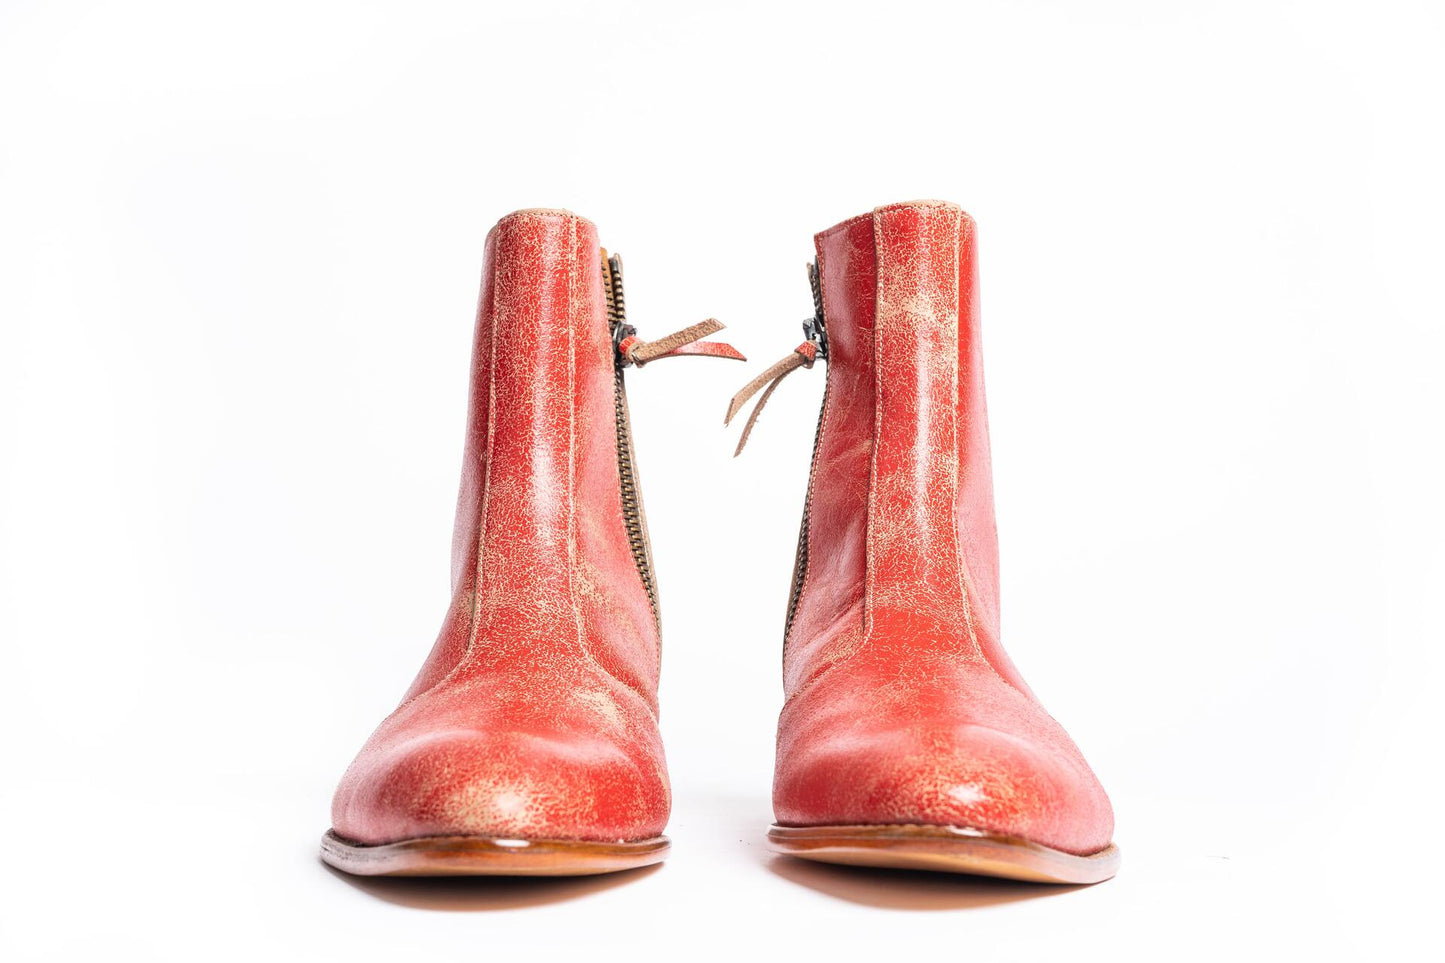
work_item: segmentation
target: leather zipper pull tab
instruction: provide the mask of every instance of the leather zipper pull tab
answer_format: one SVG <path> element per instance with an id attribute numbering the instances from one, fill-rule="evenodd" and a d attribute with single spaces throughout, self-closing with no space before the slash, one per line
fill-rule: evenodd
<path id="1" fill-rule="evenodd" d="M 811 368 L 819 355 L 818 344 L 812 340 L 806 340 L 786 357 L 768 368 L 750 382 L 731 399 L 725 420 L 725 425 L 729 424 L 749 399 L 763 389 L 762 394 L 747 420 L 733 456 L 740 455 L 752 430 L 771 395 L 786 376 L 801 367 Z"/>
<path id="2" fill-rule="evenodd" d="M 754 426 L 771 395 L 785 377 L 799 367 L 811 368 L 818 358 L 828 359 L 828 340 L 824 315 L 821 278 L 817 261 L 807 264 L 807 272 L 814 305 L 814 316 L 801 322 L 806 339 L 792 353 L 766 370 L 750 382 L 731 400 L 725 420 L 725 425 L 729 424 L 747 401 L 759 391 L 763 392 L 746 423 L 733 456 L 740 455 Z"/>
<path id="3" fill-rule="evenodd" d="M 650 362 L 661 358 L 692 356 L 721 358 L 746 361 L 746 357 L 731 345 L 721 342 L 709 342 L 701 339 L 726 327 L 715 319 L 709 319 L 654 341 L 647 341 L 638 337 L 636 328 L 627 323 L 622 281 L 622 264 L 620 256 L 601 250 L 601 267 L 607 314 L 619 369 L 631 366 L 641 367 Z"/>
<path id="4" fill-rule="evenodd" d="M 712 342 L 700 340 L 726 327 L 715 319 L 709 319 L 654 341 L 646 341 L 637 337 L 634 331 L 627 331 L 617 343 L 620 364 L 641 367 L 650 362 L 664 358 L 692 356 L 699 357 L 713 357 L 746 361 L 746 357 L 731 345 L 723 342 Z"/>

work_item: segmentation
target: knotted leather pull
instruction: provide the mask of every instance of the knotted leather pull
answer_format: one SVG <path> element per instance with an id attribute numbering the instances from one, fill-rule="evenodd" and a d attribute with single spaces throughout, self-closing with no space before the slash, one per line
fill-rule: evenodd
<path id="1" fill-rule="evenodd" d="M 709 319 L 654 341 L 645 341 L 634 335 L 629 335 L 618 342 L 618 350 L 624 366 L 630 364 L 640 368 L 649 362 L 663 358 L 692 356 L 724 358 L 745 361 L 745 356 L 732 346 L 722 342 L 708 342 L 701 339 L 722 329 L 726 326 L 714 319 Z"/>
<path id="2" fill-rule="evenodd" d="M 734 454 L 740 455 L 754 426 L 771 395 L 786 376 L 801 367 L 811 368 L 819 355 L 817 345 L 811 341 L 804 341 L 790 354 L 761 373 L 732 398 L 725 420 L 725 425 L 731 421 L 751 397 L 766 387 L 746 422 Z"/>

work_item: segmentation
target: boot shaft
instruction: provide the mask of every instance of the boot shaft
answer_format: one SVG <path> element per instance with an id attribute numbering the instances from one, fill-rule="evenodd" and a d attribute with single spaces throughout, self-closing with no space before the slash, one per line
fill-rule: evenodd
<path id="1" fill-rule="evenodd" d="M 883 207 L 818 234 L 815 240 L 823 326 L 827 336 L 827 385 L 815 452 L 785 648 L 785 679 L 791 691 L 839 641 L 838 625 L 862 619 L 862 638 L 906 639 L 909 646 L 983 657 L 1027 692 L 998 643 L 998 558 L 980 341 L 974 222 L 956 206 L 935 201 Z"/>
<path id="2" fill-rule="evenodd" d="M 632 476 L 629 429 L 604 290 L 604 258 L 594 224 L 567 212 L 528 210 L 504 217 L 487 236 L 474 340 L 466 438 L 452 549 L 453 606 L 435 650 L 408 695 L 422 692 L 464 660 L 516 660 L 538 664 L 586 655 L 652 700 L 657 685 L 659 637 L 640 501 L 633 477 L 624 493 L 623 465 Z"/>

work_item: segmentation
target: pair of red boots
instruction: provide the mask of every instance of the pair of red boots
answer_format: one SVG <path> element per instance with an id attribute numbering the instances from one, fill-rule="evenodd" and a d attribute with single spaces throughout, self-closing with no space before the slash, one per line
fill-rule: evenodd
<path id="1" fill-rule="evenodd" d="M 749 384 L 728 413 L 796 368 L 827 359 L 827 383 L 799 542 L 784 639 L 785 702 L 779 723 L 771 846 L 780 852 L 830 862 L 956 871 L 1039 881 L 1088 883 L 1113 876 L 1119 863 L 1109 799 L 1072 740 L 1037 701 L 1000 646 L 997 549 L 979 334 L 974 223 L 951 203 L 919 202 L 882 207 L 818 234 L 812 275 L 815 311 L 799 349 Z M 505 217 L 488 235 L 476 331 L 464 468 L 454 530 L 451 605 L 435 647 L 401 704 L 371 736 L 339 785 L 321 856 L 336 868 L 361 875 L 591 874 L 644 866 L 666 857 L 670 791 L 658 725 L 659 629 L 651 554 L 636 478 L 625 390 L 625 368 L 687 353 L 742 359 L 731 347 L 699 340 L 722 326 L 709 321 L 655 342 L 640 341 L 625 319 L 620 262 L 600 249 L 595 225 L 566 211 L 526 210 Z"/>

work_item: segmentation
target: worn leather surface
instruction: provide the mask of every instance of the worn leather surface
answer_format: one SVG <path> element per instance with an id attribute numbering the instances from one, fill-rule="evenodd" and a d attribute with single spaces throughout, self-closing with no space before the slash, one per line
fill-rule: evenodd
<path id="1" fill-rule="evenodd" d="M 452 552 L 452 601 L 436 644 L 401 704 L 372 735 L 340 783 L 333 802 L 333 828 L 349 840 L 372 844 L 433 835 L 468 834 L 528 838 L 635 840 L 658 836 L 669 818 L 670 794 L 657 718 L 659 642 L 653 613 L 627 541 L 621 500 L 614 412 L 614 352 L 606 322 L 597 231 L 591 223 L 567 212 L 533 210 L 508 215 L 488 234 L 475 337 L 467 433 Z"/>
<path id="2" fill-rule="evenodd" d="M 779 726 L 774 802 L 778 822 L 791 826 L 904 823 L 963 826 L 1021 837 L 1076 854 L 1095 852 L 1110 843 L 1114 821 L 1108 797 L 1071 739 L 1033 696 L 999 643 L 998 559 L 980 341 L 974 221 L 952 204 L 923 202 L 889 206 L 845 222 L 816 236 L 830 349 L 826 398 L 811 489 L 806 576 L 783 655 L 786 699 Z"/>

